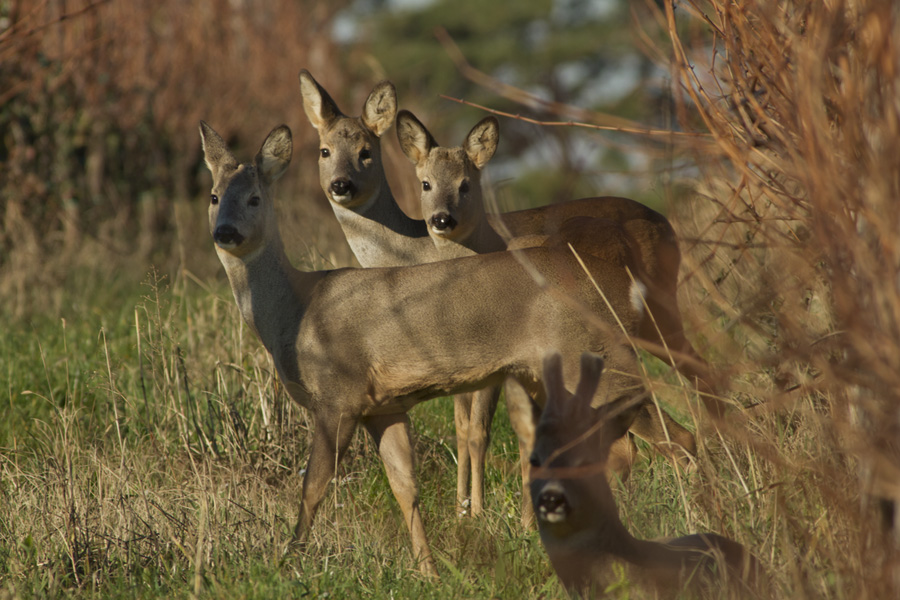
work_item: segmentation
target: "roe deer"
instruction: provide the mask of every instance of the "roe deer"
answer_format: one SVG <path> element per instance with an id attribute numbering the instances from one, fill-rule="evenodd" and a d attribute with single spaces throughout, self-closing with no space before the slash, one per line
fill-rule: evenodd
<path id="1" fill-rule="evenodd" d="M 616 326 L 595 327 L 618 321 L 626 334 L 636 330 L 641 307 L 633 303 L 628 264 L 585 255 L 583 267 L 571 252 L 547 247 L 474 256 L 413 267 L 303 272 L 292 267 L 283 248 L 271 188 L 287 167 L 292 155 L 291 131 L 283 125 L 270 132 L 252 163 L 239 163 L 213 128 L 201 121 L 200 130 L 205 159 L 213 178 L 208 215 L 210 232 L 242 316 L 271 355 L 280 379 L 291 397 L 308 410 L 315 425 L 293 539 L 304 541 L 319 505 L 356 428 L 361 424 L 373 437 L 411 536 L 413 556 L 424 573 L 436 574 L 421 518 L 407 410 L 418 403 L 434 397 L 497 385 L 512 376 L 542 404 L 542 357 L 551 347 L 562 351 L 563 377 L 575 381 L 580 353 L 585 350 L 601 353 L 614 372 L 603 382 L 621 396 L 639 393 L 641 385 L 633 383 L 637 360 Z M 548 283 L 539 286 L 532 272 Z M 602 299 L 594 282 L 605 292 Z"/>
<path id="2" fill-rule="evenodd" d="M 499 141 L 499 123 L 493 115 L 481 120 L 471 130 L 460 147 L 440 147 L 429 131 L 410 111 L 402 110 L 397 115 L 397 133 L 402 150 L 414 165 L 421 187 L 421 209 L 435 246 L 448 254 L 482 253 L 542 245 L 550 235 L 573 241 L 572 234 L 565 233 L 566 223 L 575 218 L 588 217 L 611 220 L 621 225 L 632 242 L 637 265 L 635 277 L 644 284 L 645 298 L 637 298 L 638 302 L 646 302 L 651 314 L 643 314 L 637 337 L 649 342 L 648 348 L 654 355 L 676 366 L 704 392 L 710 391 L 703 378 L 708 377 L 706 367 L 685 336 L 677 303 L 677 284 L 680 256 L 672 227 L 662 215 L 633 200 L 614 197 L 586 198 L 533 209 L 493 215 L 486 213 L 481 186 L 481 172 L 496 151 Z M 684 459 L 684 452 L 695 455 L 695 442 L 692 434 L 668 417 L 653 407 L 646 405 L 646 410 L 635 419 L 631 430 L 666 455 Z M 602 235 L 603 228 L 592 233 L 581 225 L 580 252 L 598 253 L 609 243 Z M 513 237 L 506 241 L 492 225 L 500 221 L 505 225 Z M 525 478 L 527 452 L 522 452 L 522 465 Z"/>
<path id="3" fill-rule="evenodd" d="M 318 132 L 320 144 L 318 165 L 320 184 L 357 259 L 362 267 L 389 267 L 413 265 L 462 256 L 437 249 L 430 239 L 423 221 L 409 218 L 397 205 L 386 178 L 381 156 L 381 136 L 393 125 L 397 109 L 396 91 L 388 80 L 377 84 L 367 97 L 360 117 L 346 117 L 325 89 L 305 69 L 300 71 L 299 78 L 304 110 L 310 122 Z M 499 385 L 488 388 L 454 396 L 454 411 L 457 436 L 457 509 L 464 515 L 469 491 L 469 480 L 471 472 L 471 513 L 478 516 L 483 510 L 484 469 L 490 429 L 500 392 Z"/>
<path id="4" fill-rule="evenodd" d="M 381 158 L 380 138 L 393 121 L 397 105 L 395 89 L 389 82 L 379 83 L 369 95 L 359 118 L 346 117 L 327 92 L 305 69 L 299 75 L 304 110 L 320 137 L 319 177 L 321 185 L 360 264 L 365 267 L 412 265 L 490 251 L 506 244 L 487 227 L 484 232 L 496 236 L 473 248 L 458 244 L 437 245 L 430 240 L 426 222 L 409 218 L 399 208 L 387 183 Z M 469 473 L 471 469 L 471 509 L 474 516 L 482 513 L 485 457 L 489 441 L 490 427 L 500 390 L 495 387 L 455 397 L 454 406 L 458 445 L 457 502 L 462 508 L 468 494 Z M 692 435 L 665 415 L 661 424 L 657 410 L 648 407 L 635 428 L 644 431 L 643 436 L 661 445 L 670 439 L 693 455 L 695 446 Z M 539 245 L 564 221 L 570 217 L 598 212 L 597 207 L 590 202 L 581 204 L 586 209 L 548 215 L 535 211 L 519 211 L 522 230 L 533 229 L 536 234 L 528 245 Z M 662 216 L 631 201 L 631 212 L 622 221 L 644 218 L 642 210 L 669 226 Z M 532 520 L 526 487 L 523 496 L 523 522 L 527 527 Z M 675 251 L 675 270 L 676 276 L 679 256 L 670 227 L 663 231 Z M 509 405 L 519 418 L 532 418 L 532 414 L 514 411 L 523 399 L 518 397 Z M 625 451 L 620 462 L 620 476 L 625 477 L 630 464 Z M 523 390 L 513 383 L 507 386 L 507 396 L 521 396 Z M 522 453 L 523 483 L 526 477 L 528 448 Z M 605 205 L 600 211 L 604 217 L 619 216 Z M 513 418 L 513 425 L 517 428 L 518 418 Z"/>
<path id="5" fill-rule="evenodd" d="M 560 226 L 572 217 L 591 217 L 618 221 L 633 239 L 638 253 L 638 277 L 646 287 L 646 302 L 651 314 L 645 314 L 638 333 L 653 354 L 677 368 L 704 393 L 710 394 L 708 367 L 685 337 L 677 301 L 678 273 L 681 259 L 673 227 L 663 215 L 633 200 L 617 197 L 584 198 L 532 209 L 496 214 L 486 213 L 481 186 L 481 172 L 496 151 L 499 141 L 499 121 L 493 116 L 484 118 L 472 128 L 461 147 L 440 147 L 425 126 L 410 111 L 402 110 L 397 114 L 397 133 L 402 151 L 414 165 L 421 187 L 420 203 L 423 216 L 436 246 L 449 253 L 466 255 L 464 248 L 474 253 L 480 253 L 541 245 L 549 235 L 556 235 Z M 510 237 L 507 241 L 497 232 L 506 228 Z M 597 235 L 593 243 L 601 247 L 606 241 Z M 685 449 L 693 451 L 693 443 L 685 440 Z"/>
<path id="6" fill-rule="evenodd" d="M 560 354 L 550 352 L 544 360 L 543 379 L 546 389 L 546 403 L 535 432 L 530 487 L 542 542 L 560 579 L 569 592 L 574 595 L 603 590 L 604 568 L 616 558 L 635 566 L 634 579 L 672 588 L 702 582 L 716 586 L 727 581 L 740 587 L 755 580 L 759 565 L 740 543 L 716 534 L 708 533 L 690 535 L 663 542 L 635 539 L 621 522 L 605 473 L 610 444 L 626 432 L 637 412 L 636 398 L 621 396 L 610 402 L 597 402 L 596 394 L 603 367 L 602 357 L 586 352 L 581 356 L 581 373 L 574 396 L 568 392 Z"/>

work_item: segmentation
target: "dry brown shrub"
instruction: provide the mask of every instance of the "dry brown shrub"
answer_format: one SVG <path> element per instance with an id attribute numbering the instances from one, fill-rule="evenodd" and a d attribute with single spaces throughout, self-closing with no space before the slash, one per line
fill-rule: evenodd
<path id="1" fill-rule="evenodd" d="M 891 0 L 837 0 L 811 3 L 786 0 L 709 1 L 668 4 L 654 15 L 671 40 L 678 114 L 683 128 L 710 133 L 708 141 L 688 147 L 701 173 L 694 198 L 677 206 L 677 226 L 684 238 L 686 312 L 724 365 L 735 389 L 753 395 L 758 412 L 802 417 L 800 430 L 813 438 L 816 449 L 800 456 L 774 436 L 750 436 L 760 454 L 771 460 L 773 479 L 803 486 L 803 494 L 821 496 L 826 506 L 818 547 L 804 552 L 801 535 L 782 547 L 786 560 L 797 560 L 795 583 L 809 592 L 817 587 L 803 578 L 823 563 L 856 585 L 855 597 L 890 597 L 900 588 L 895 506 L 900 499 L 900 278 L 900 76 L 900 8 Z M 809 524 L 796 514 L 792 519 L 809 542 Z"/>
<path id="2" fill-rule="evenodd" d="M 355 88 L 342 78 L 341 55 L 330 38 L 330 20 L 347 3 L 281 0 L 261 3 L 218 0 L 190 3 L 176 1 L 49 1 L 8 3 L 8 18 L 0 24 L 0 193 L 4 205 L 0 244 L 0 296 L 14 299 L 13 314 L 54 307 L 34 305 L 36 289 L 59 286 L 79 266 L 145 270 L 150 260 L 174 270 L 182 266 L 208 274 L 217 268 L 212 253 L 193 252 L 205 226 L 196 206 L 175 210 L 177 204 L 204 198 L 210 180 L 202 163 L 197 126 L 201 118 L 214 126 L 241 155 L 253 155 L 269 129 L 287 122 L 295 133 L 295 169 L 303 175 L 287 177 L 279 194 L 292 237 L 304 239 L 296 251 L 306 253 L 315 245 L 329 262 L 346 262 L 350 257 L 305 156 L 315 144 L 315 134 L 302 115 L 296 77 L 300 68 L 309 68 L 340 96 L 363 94 L 379 75 L 373 67 Z"/>

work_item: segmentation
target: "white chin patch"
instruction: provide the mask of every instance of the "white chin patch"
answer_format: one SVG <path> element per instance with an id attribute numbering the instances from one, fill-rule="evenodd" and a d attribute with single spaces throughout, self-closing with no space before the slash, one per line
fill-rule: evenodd
<path id="1" fill-rule="evenodd" d="M 349 194 L 337 195 L 332 194 L 332 200 L 339 204 L 346 204 L 352 200 L 352 194 L 347 193 Z"/>
<path id="2" fill-rule="evenodd" d="M 639 315 L 643 315 L 644 309 L 644 299 L 648 288 L 643 283 L 636 279 L 632 283 L 630 290 L 630 299 L 632 306 Z"/>
<path id="3" fill-rule="evenodd" d="M 448 228 L 440 230 L 431 225 L 431 231 L 437 236 L 444 238 L 449 238 L 452 233 L 452 229 Z"/>
<path id="4" fill-rule="evenodd" d="M 237 247 L 237 244 L 232 242 L 228 243 L 215 242 L 218 247 L 224 250 L 229 250 L 233 249 Z"/>
<path id="5" fill-rule="evenodd" d="M 561 510 L 560 510 L 550 512 L 540 511 L 540 519 L 548 523 L 555 524 L 562 522 L 566 519 L 565 511 Z"/>

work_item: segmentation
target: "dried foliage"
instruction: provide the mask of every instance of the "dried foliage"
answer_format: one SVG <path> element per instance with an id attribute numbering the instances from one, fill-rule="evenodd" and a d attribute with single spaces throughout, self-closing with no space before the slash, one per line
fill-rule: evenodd
<path id="1" fill-rule="evenodd" d="M 331 18 L 345 3 L 283 0 L 261 3 L 218 0 L 190 3 L 175 1 L 47 1 L 0 3 L 5 18 L 0 25 L 0 137 L 2 228 L 0 235 L 0 295 L 11 298 L 21 314 L 31 308 L 33 287 L 54 287 L 77 265 L 103 263 L 122 268 L 121 257 L 134 256 L 142 274 L 153 252 L 182 260 L 194 250 L 185 240 L 196 239 L 193 223 L 180 238 L 180 252 L 171 251 L 178 219 L 194 215 L 173 210 L 179 201 L 201 199 L 210 182 L 201 158 L 197 128 L 200 119 L 213 123 L 235 146 L 257 143 L 258 134 L 286 121 L 295 127 L 299 144 L 314 144 L 314 131 L 302 124 L 296 73 L 305 66 L 334 84 L 337 53 L 329 36 Z M 292 178 L 292 184 L 307 198 L 321 198 L 314 178 Z M 300 208 L 321 215 L 324 200 Z"/>
<path id="2" fill-rule="evenodd" d="M 709 142 L 687 146 L 700 170 L 697 198 L 679 205 L 678 225 L 685 236 L 686 294 L 696 327 L 729 365 L 728 375 L 737 390 L 751 391 L 761 413 L 803 415 L 803 431 L 816 438 L 816 451 L 796 458 L 783 439 L 754 436 L 755 449 L 772 462 L 775 481 L 802 482 L 829 507 L 819 532 L 813 533 L 811 523 L 794 523 L 802 536 L 791 541 L 798 564 L 797 583 L 811 593 L 817 586 L 802 579 L 815 563 L 831 562 L 858 589 L 854 597 L 886 597 L 897 593 L 900 577 L 894 507 L 900 499 L 900 278 L 900 204 L 900 8 L 891 0 L 840 0 L 808 3 L 785 0 L 718 1 L 668 4 L 655 14 L 661 29 L 669 34 L 679 122 L 688 130 L 710 132 Z M 804 555 L 803 538 L 819 540 L 818 556 Z M 867 509 L 874 502 L 882 512 Z"/>

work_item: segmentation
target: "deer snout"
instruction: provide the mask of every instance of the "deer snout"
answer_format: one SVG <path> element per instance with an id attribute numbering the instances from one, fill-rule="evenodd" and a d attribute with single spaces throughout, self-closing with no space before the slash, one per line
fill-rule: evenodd
<path id="1" fill-rule="evenodd" d="M 331 183 L 331 188 L 332 196 L 336 198 L 340 198 L 351 195 L 353 194 L 354 188 L 353 182 L 346 178 L 336 178 Z"/>
<path id="2" fill-rule="evenodd" d="M 216 227 L 213 237 L 216 244 L 223 248 L 231 248 L 239 245 L 243 242 L 244 237 L 233 225 L 224 224 Z"/>
<path id="3" fill-rule="evenodd" d="M 449 214 L 445 212 L 441 212 L 433 215 L 430 220 L 431 227 L 438 232 L 448 232 L 453 230 L 457 226 L 457 221 Z"/>
<path id="4" fill-rule="evenodd" d="M 559 523 L 566 520 L 570 512 L 571 508 L 563 488 L 558 482 L 548 482 L 535 497 L 534 501 L 537 514 L 540 521 L 551 523 Z"/>

